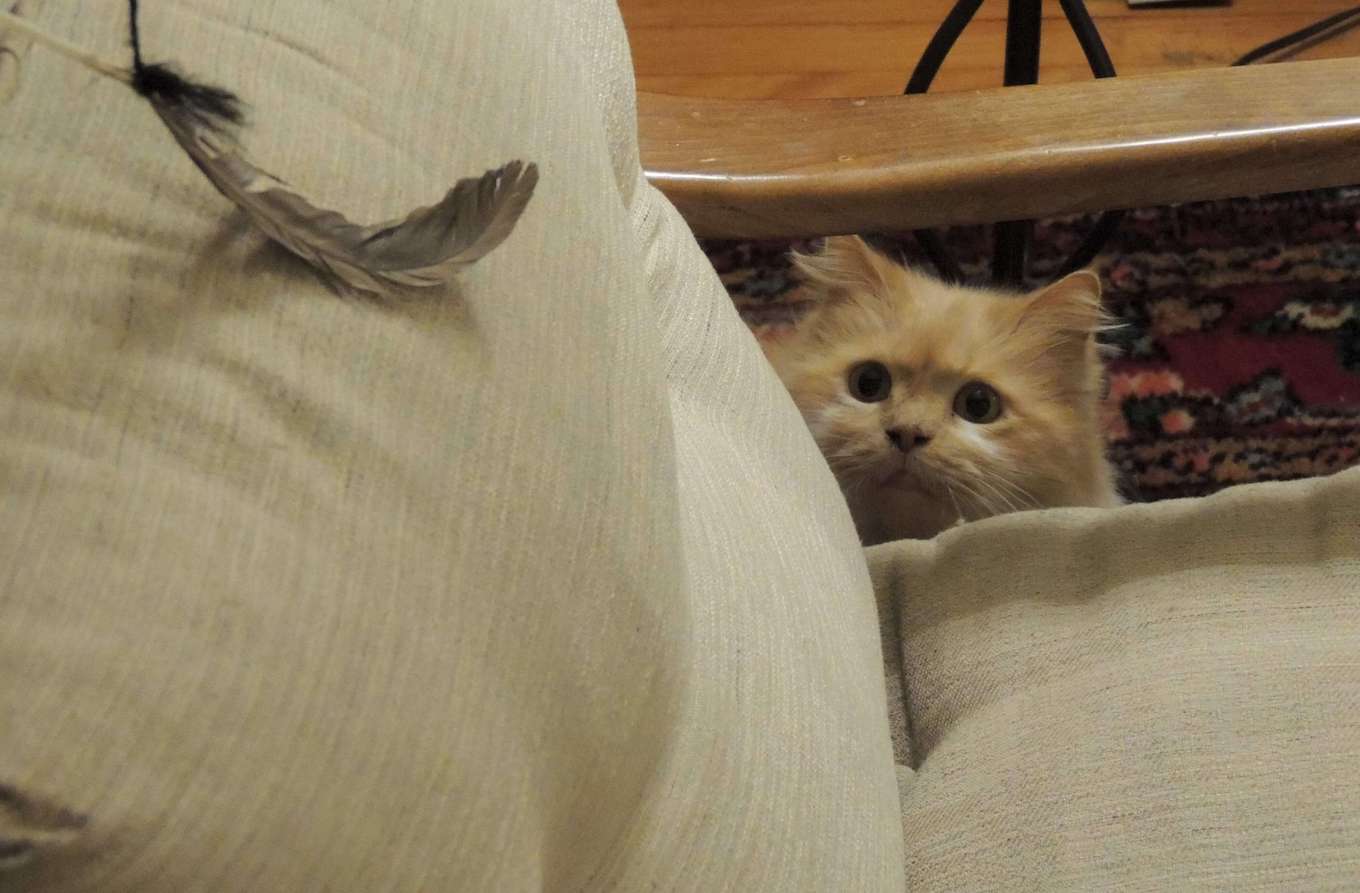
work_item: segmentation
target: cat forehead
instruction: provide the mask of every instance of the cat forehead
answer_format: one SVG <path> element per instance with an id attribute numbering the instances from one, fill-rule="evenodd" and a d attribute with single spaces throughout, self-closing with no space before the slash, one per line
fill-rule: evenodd
<path id="1" fill-rule="evenodd" d="M 846 340 L 840 346 L 854 352 L 878 353 L 880 360 L 913 367 L 969 368 L 1004 361 L 1025 301 L 1020 297 L 984 289 L 948 285 L 924 277 L 913 276 L 877 299 L 845 302 L 830 311 L 839 323 L 834 329 Z"/>
<path id="2" fill-rule="evenodd" d="M 908 271 L 899 285 L 888 294 L 896 309 L 921 323 L 945 325 L 954 324 L 967 324 L 974 328 L 1013 327 L 1025 304 L 1024 296 L 980 287 L 945 283 L 924 275 Z"/>

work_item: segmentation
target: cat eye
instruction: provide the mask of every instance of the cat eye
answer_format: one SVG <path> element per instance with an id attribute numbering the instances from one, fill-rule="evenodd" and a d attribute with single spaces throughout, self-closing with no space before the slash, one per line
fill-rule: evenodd
<path id="1" fill-rule="evenodd" d="M 1002 407 L 1001 397 L 994 388 L 982 382 L 974 381 L 964 385 L 956 394 L 954 402 L 954 410 L 957 415 L 970 422 L 977 424 L 987 424 L 993 422 L 1001 415 Z"/>
<path id="2" fill-rule="evenodd" d="M 848 375 L 847 381 L 850 394 L 857 400 L 867 403 L 879 402 L 887 398 L 891 390 L 892 382 L 890 371 L 882 363 L 875 361 L 866 361 L 853 366 Z"/>

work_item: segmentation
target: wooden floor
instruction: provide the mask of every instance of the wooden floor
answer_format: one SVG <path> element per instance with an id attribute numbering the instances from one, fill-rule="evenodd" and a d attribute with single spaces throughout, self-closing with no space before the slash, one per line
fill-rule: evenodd
<path id="1" fill-rule="evenodd" d="M 742 98 L 863 96 L 899 93 L 916 61 L 953 0 L 619 0 L 630 35 L 640 90 L 675 94 Z M 1260 44 L 1356 4 L 1347 0 L 1237 0 L 1228 7 L 1130 10 L 1123 0 L 1086 0 L 1120 74 L 1143 74 L 1197 66 L 1223 66 Z M 1006 0 L 987 0 L 945 64 L 932 90 L 963 90 L 1000 85 Z M 1055 1 L 1046 0 L 1041 82 L 1052 83 L 1090 77 L 1084 58 Z M 1297 58 L 1360 56 L 1359 27 L 1298 54 Z"/>

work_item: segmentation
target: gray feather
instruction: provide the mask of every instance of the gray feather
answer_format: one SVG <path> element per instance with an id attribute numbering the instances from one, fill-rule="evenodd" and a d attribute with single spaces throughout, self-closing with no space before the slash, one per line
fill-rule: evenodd
<path id="1" fill-rule="evenodd" d="M 221 132 L 207 126 L 184 105 L 152 95 L 151 103 L 178 143 L 215 187 L 248 215 L 267 236 L 316 268 L 338 291 L 385 297 L 410 288 L 427 288 L 448 282 L 457 272 L 489 253 L 509 235 L 532 195 L 538 179 L 537 165 L 514 161 L 477 177 L 459 180 L 438 204 L 417 209 L 401 220 L 373 226 L 356 225 L 337 212 L 316 207 L 282 181 L 253 165 Z"/>

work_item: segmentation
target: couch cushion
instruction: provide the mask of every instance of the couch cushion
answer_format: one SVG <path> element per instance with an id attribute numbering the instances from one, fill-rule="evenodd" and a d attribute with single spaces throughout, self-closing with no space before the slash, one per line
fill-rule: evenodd
<path id="1" fill-rule="evenodd" d="M 444 293 L 390 306 L 334 297 L 302 266 L 264 243 L 199 176 L 141 99 L 42 50 L 18 44 L 20 87 L 0 108 L 0 816 L 7 841 L 31 844 L 23 890 L 727 888 L 882 889 L 901 885 L 900 840 L 871 591 L 846 510 L 809 437 L 683 225 L 638 172 L 627 44 L 613 4 L 489 0 L 289 3 L 143 4 L 145 51 L 239 90 L 253 106 L 246 142 L 256 160 L 322 203 L 367 223 L 437 198 L 454 180 L 519 157 L 541 165 L 541 187 L 509 240 Z M 126 54 L 122 6 L 25 1 L 20 8 L 54 33 L 113 57 Z"/>
<path id="2" fill-rule="evenodd" d="M 1360 868 L 1360 482 L 1359 469 L 1327 480 L 1247 486 L 1207 499 L 1127 508 L 1111 512 L 1064 510 L 1003 517 L 949 532 L 932 542 L 888 545 L 870 551 L 875 578 L 897 608 L 915 773 L 903 793 L 909 888 L 922 890 L 1115 889 L 1342 889 L 1352 886 Z"/>

